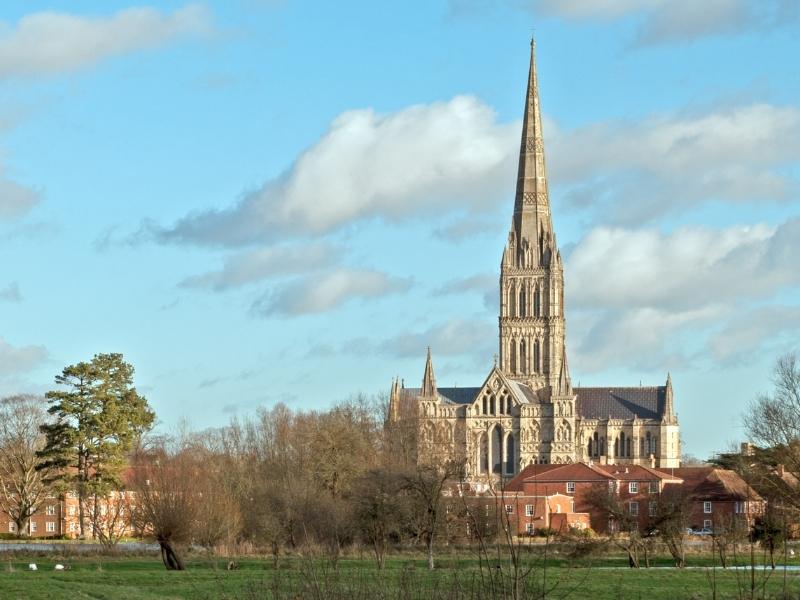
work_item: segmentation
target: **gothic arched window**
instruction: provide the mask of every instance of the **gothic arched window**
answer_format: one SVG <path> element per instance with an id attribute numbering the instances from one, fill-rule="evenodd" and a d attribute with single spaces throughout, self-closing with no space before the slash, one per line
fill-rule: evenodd
<path id="1" fill-rule="evenodd" d="M 517 370 L 517 345 L 515 340 L 511 340 L 510 345 L 510 370 L 512 374 L 516 374 Z"/>
<path id="2" fill-rule="evenodd" d="M 534 293 L 534 315 L 538 317 L 541 316 L 541 290 L 537 287 Z"/>
<path id="3" fill-rule="evenodd" d="M 519 293 L 519 317 L 526 317 L 526 296 L 525 292 L 526 292 L 524 284 L 520 286 Z"/>
<path id="4" fill-rule="evenodd" d="M 516 316 L 516 287 L 513 279 L 510 284 L 508 296 L 509 300 L 508 310 L 508 314 L 511 318 Z"/>
<path id="5" fill-rule="evenodd" d="M 539 373 L 542 371 L 541 366 L 541 354 L 540 343 L 538 340 L 534 342 L 533 351 L 533 361 L 534 363 L 533 368 L 534 372 Z"/>
<path id="6" fill-rule="evenodd" d="M 522 374 L 527 374 L 528 370 L 527 366 L 528 360 L 526 345 L 525 339 L 520 341 L 520 370 Z"/>
<path id="7" fill-rule="evenodd" d="M 508 474 L 513 474 L 515 470 L 514 466 L 515 462 L 515 439 L 513 433 L 510 433 L 506 440 L 506 459 L 505 472 Z"/>

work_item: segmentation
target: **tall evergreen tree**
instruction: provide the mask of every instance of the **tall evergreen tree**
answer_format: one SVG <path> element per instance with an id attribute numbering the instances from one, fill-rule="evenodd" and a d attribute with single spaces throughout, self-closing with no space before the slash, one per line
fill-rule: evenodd
<path id="1" fill-rule="evenodd" d="M 75 491 L 79 497 L 80 535 L 85 536 L 85 507 L 87 499 L 102 495 L 111 488 L 120 484 L 127 457 L 143 433 L 152 427 L 155 417 L 144 396 L 138 394 L 133 384 L 134 367 L 123 360 L 122 353 L 96 354 L 90 362 L 81 362 L 66 367 L 55 378 L 56 383 L 66 388 L 48 392 L 45 396 L 50 404 L 48 412 L 55 417 L 53 422 L 42 426 L 42 431 L 46 436 L 46 445 L 40 454 L 43 466 L 56 469 L 55 479 L 64 487 Z"/>

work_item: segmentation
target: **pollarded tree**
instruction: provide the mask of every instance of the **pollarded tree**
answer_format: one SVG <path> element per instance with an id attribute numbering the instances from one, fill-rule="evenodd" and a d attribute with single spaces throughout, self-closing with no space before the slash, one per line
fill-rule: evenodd
<path id="1" fill-rule="evenodd" d="M 47 482 L 48 470 L 40 468 L 41 460 L 37 453 L 45 447 L 45 437 L 40 431 L 40 427 L 46 423 L 47 417 L 44 398 L 30 395 L 18 395 L 0 399 L 0 509 L 8 515 L 10 520 L 14 522 L 19 537 L 27 531 L 27 524 L 30 518 L 39 508 L 49 492 L 49 486 Z"/>
<path id="2" fill-rule="evenodd" d="M 100 497 L 121 484 L 121 477 L 127 457 L 143 433 L 151 429 L 155 416 L 144 396 L 138 394 L 133 384 L 134 368 L 118 353 L 96 354 L 91 361 L 68 366 L 55 379 L 56 383 L 66 388 L 48 392 L 46 396 L 50 404 L 48 411 L 56 420 L 40 428 L 46 436 L 46 445 L 40 454 L 43 468 L 57 469 L 56 481 L 66 488 L 73 489 L 79 497 L 80 525 L 81 536 L 86 536 L 84 507 L 91 496 Z"/>

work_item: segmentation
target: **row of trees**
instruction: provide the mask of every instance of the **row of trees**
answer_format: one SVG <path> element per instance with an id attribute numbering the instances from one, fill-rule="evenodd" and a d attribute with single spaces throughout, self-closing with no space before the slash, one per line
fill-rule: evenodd
<path id="1" fill-rule="evenodd" d="M 386 425 L 386 406 L 383 399 L 358 396 L 324 411 L 295 411 L 281 404 L 224 427 L 199 433 L 182 432 L 174 436 L 155 436 L 151 431 L 156 416 L 133 384 L 133 369 L 120 354 L 99 354 L 90 361 L 68 366 L 55 379 L 60 388 L 41 397 L 17 396 L 0 400 L 0 506 L 23 534 L 27 523 L 48 495 L 70 492 L 78 497 L 80 535 L 112 545 L 131 531 L 158 540 L 166 567 L 181 569 L 180 545 L 190 543 L 211 547 L 248 544 L 269 549 L 276 562 L 284 551 L 322 550 L 336 562 L 343 547 L 358 542 L 371 550 L 380 568 L 390 544 L 409 541 L 425 546 L 432 568 L 434 541 L 476 540 L 483 542 L 511 529 L 489 500 L 478 507 L 450 494 L 461 476 L 458 464 L 417 465 L 414 456 L 416 427 L 407 423 Z M 748 456 L 724 455 L 719 460 L 742 474 L 773 506 L 797 513 L 800 507 L 796 490 L 800 475 L 800 366 L 790 355 L 777 364 L 775 393 L 758 399 L 747 414 L 748 432 L 764 447 Z M 635 564 L 647 557 L 649 540 L 655 532 L 682 565 L 687 506 L 685 497 L 662 497 L 650 531 L 638 532 L 616 497 L 600 489 L 592 502 L 603 507 L 625 535 L 617 538 Z"/>
<path id="2" fill-rule="evenodd" d="M 185 567 L 178 549 L 183 544 L 229 547 L 244 543 L 270 549 L 276 561 L 284 550 L 321 549 L 335 561 L 343 547 L 358 542 L 371 549 L 380 568 L 390 543 L 409 540 L 425 545 L 432 568 L 435 539 L 465 537 L 471 522 L 471 532 L 489 532 L 495 508 L 470 517 L 458 502 L 443 502 L 448 484 L 460 478 L 459 468 L 451 463 L 418 467 L 413 460 L 413 426 L 386 427 L 386 402 L 359 396 L 325 411 L 293 411 L 282 404 L 221 428 L 198 433 L 182 432 L 174 436 L 152 435 L 155 415 L 133 384 L 133 367 L 119 354 L 99 354 L 90 361 L 68 366 L 55 378 L 60 388 L 43 396 L 17 396 L 0 400 L 0 506 L 17 525 L 18 535 L 25 535 L 27 522 L 49 496 L 66 493 L 77 496 L 79 534 L 112 545 L 131 532 L 156 539 L 160 544 L 165 565 L 173 570 Z"/>

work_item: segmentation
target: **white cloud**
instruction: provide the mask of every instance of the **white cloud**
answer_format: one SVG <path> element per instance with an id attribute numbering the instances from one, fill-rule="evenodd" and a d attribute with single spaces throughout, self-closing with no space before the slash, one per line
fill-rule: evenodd
<path id="1" fill-rule="evenodd" d="M 232 246 L 295 236 L 329 232 L 362 220 L 374 218 L 396 221 L 424 214 L 491 208 L 494 200 L 511 189 L 518 149 L 519 123 L 498 124 L 493 110 L 473 97 L 461 96 L 448 101 L 414 106 L 383 116 L 369 109 L 349 111 L 337 117 L 321 140 L 298 157 L 284 176 L 268 182 L 230 208 L 191 214 L 178 221 L 174 227 L 162 230 L 145 225 L 159 240 L 203 244 Z"/>
<path id="2" fill-rule="evenodd" d="M 714 229 L 702 227 L 682 228 L 666 235 L 653 229 L 639 230 L 599 227 L 589 232 L 575 247 L 567 260 L 566 294 L 570 305 L 583 308 L 598 306 L 621 308 L 630 307 L 685 308 L 768 296 L 783 287 L 800 285 L 800 219 L 792 219 L 776 228 L 762 225 Z"/>
<path id="3" fill-rule="evenodd" d="M 479 356 L 484 364 L 489 359 L 496 346 L 497 334 L 496 326 L 484 320 L 452 319 L 433 325 L 424 331 L 414 332 L 403 332 L 383 341 L 378 342 L 372 339 L 360 338 L 349 340 L 341 346 L 341 351 L 362 355 L 378 354 L 398 358 L 425 357 L 426 347 L 431 347 L 434 356 Z"/>
<path id="4" fill-rule="evenodd" d="M 0 220 L 16 218 L 25 214 L 29 211 L 39 202 L 40 198 L 39 193 L 13 181 L 0 177 Z"/>
<path id="5" fill-rule="evenodd" d="M 697 344 L 708 343 L 708 357 L 717 360 L 727 359 L 727 348 L 752 349 L 775 331 L 782 317 L 770 314 L 770 306 L 755 313 L 751 324 L 742 326 L 742 315 L 753 302 L 769 301 L 777 293 L 800 288 L 800 217 L 774 227 L 763 225 L 717 229 L 696 227 L 682 228 L 668 234 L 656 231 L 599 227 L 589 232 L 575 247 L 567 259 L 565 270 L 567 313 L 572 347 L 578 358 L 575 362 L 583 370 L 598 370 L 613 365 L 638 366 L 642 368 L 674 365 L 702 348 L 680 347 L 681 336 L 691 330 Z M 724 325 L 729 318 L 736 322 L 736 327 Z M 776 309 L 778 315 L 787 316 L 786 310 Z"/>
<path id="6" fill-rule="evenodd" d="M 551 160 L 549 164 L 551 183 L 565 187 L 566 201 L 574 207 L 588 208 L 619 222 L 637 222 L 712 200 L 732 202 L 757 201 L 785 201 L 798 194 L 798 181 L 785 168 L 800 162 L 800 109 L 792 106 L 783 107 L 766 104 L 756 104 L 725 109 L 701 115 L 685 115 L 652 117 L 638 122 L 603 122 L 567 132 L 552 124 L 547 128 Z"/>
<path id="7" fill-rule="evenodd" d="M 611 366 L 624 366 L 636 370 L 662 370 L 667 366 L 674 368 L 685 361 L 685 352 L 673 348 L 672 342 L 686 330 L 706 327 L 726 313 L 723 308 L 716 306 L 708 306 L 700 308 L 676 311 L 669 311 L 646 307 L 626 310 L 595 310 L 589 315 L 580 315 L 578 322 L 584 326 L 578 335 L 570 335 L 577 343 L 569 346 L 572 365 L 577 365 L 582 372 L 600 371 Z M 575 322 L 571 322 L 568 327 L 570 332 L 575 332 Z"/>
<path id="8" fill-rule="evenodd" d="M 291 316 L 325 312 L 336 308 L 353 299 L 375 298 L 407 290 L 410 286 L 410 280 L 392 277 L 378 271 L 347 269 L 341 268 L 326 274 L 303 277 L 267 293 L 261 296 L 251 307 L 251 313 L 260 316 L 282 315 Z"/>
<path id="9" fill-rule="evenodd" d="M 787 336 L 796 346 L 797 334 L 800 329 L 800 306 L 773 305 L 759 308 L 737 315 L 721 329 L 711 336 L 708 346 L 712 354 L 717 361 L 724 363 L 748 362 L 752 360 L 753 351 L 768 346 L 772 346 L 786 340 Z M 773 354 L 781 354 L 780 350 Z"/>
<path id="10" fill-rule="evenodd" d="M 326 243 L 311 243 L 291 246 L 267 247 L 231 255 L 226 258 L 221 269 L 190 277 L 180 283 L 180 287 L 211 289 L 215 291 L 225 291 L 279 275 L 293 274 L 313 270 L 332 265 L 341 255 L 341 249 Z"/>
<path id="11" fill-rule="evenodd" d="M 0 77 L 63 73 L 90 66 L 106 58 L 145 49 L 157 47 L 179 37 L 202 34 L 210 30 L 210 15 L 203 6 L 191 4 L 170 14 L 164 14 L 152 8 L 140 7 L 123 10 L 109 17 L 88 17 L 50 11 L 26 15 L 14 26 L 7 23 L 0 24 Z"/>
<path id="12" fill-rule="evenodd" d="M 29 371 L 38 366 L 47 359 L 48 355 L 47 350 L 42 346 L 36 346 L 32 345 L 26 346 L 16 347 L 7 342 L 4 338 L 0 337 L 0 377 L 13 376 Z"/>
<path id="13" fill-rule="evenodd" d="M 424 331 L 418 333 L 404 332 L 379 344 L 382 352 L 390 356 L 401 357 L 423 356 L 426 349 L 429 345 L 435 354 L 445 356 L 479 354 L 487 359 L 496 345 L 497 333 L 496 327 L 491 322 L 462 319 L 455 319 L 435 325 Z"/>
<path id="14" fill-rule="evenodd" d="M 528 0 L 525 4 L 537 14 L 572 21 L 611 21 L 630 18 L 636 19 L 639 25 L 635 38 L 636 45 L 651 45 L 694 40 L 707 36 L 748 31 L 768 30 L 795 22 L 800 14 L 796 0 Z"/>
<path id="15" fill-rule="evenodd" d="M 479 293 L 482 297 L 485 306 L 495 312 L 499 307 L 499 289 L 498 276 L 496 275 L 485 273 L 462 278 L 453 279 L 446 282 L 433 291 L 434 295 L 441 296 L 466 293 Z"/>

